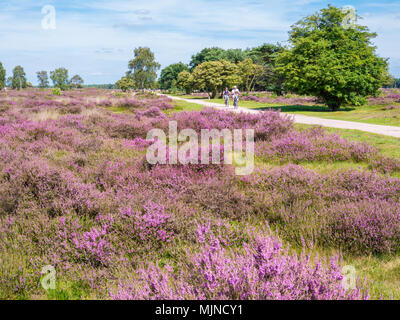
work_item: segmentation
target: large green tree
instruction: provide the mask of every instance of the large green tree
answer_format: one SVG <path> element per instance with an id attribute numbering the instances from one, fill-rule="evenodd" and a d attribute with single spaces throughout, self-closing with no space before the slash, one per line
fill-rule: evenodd
<path id="1" fill-rule="evenodd" d="M 157 71 L 161 68 L 160 64 L 155 61 L 155 57 L 153 52 L 149 48 L 145 47 L 139 47 L 134 50 L 134 59 L 129 62 L 129 71 L 127 72 L 127 76 L 132 78 L 134 82 L 137 89 L 141 89 L 152 88 L 154 84 L 157 77 Z"/>
<path id="2" fill-rule="evenodd" d="M 52 81 L 55 88 L 58 88 L 62 90 L 66 90 L 69 89 L 69 81 L 68 70 L 64 68 L 59 68 L 55 70 L 50 72 L 50 77 Z"/>
<path id="3" fill-rule="evenodd" d="M 0 90 L 2 90 L 6 85 L 6 71 L 3 66 L 1 62 L 0 63 Z"/>
<path id="4" fill-rule="evenodd" d="M 229 88 L 240 83 L 240 79 L 238 75 L 238 67 L 234 64 L 228 61 L 224 60 L 214 61 L 205 62 L 201 64 L 194 69 L 192 74 L 193 78 L 193 84 L 195 89 L 202 90 L 208 93 L 210 98 L 215 98 L 218 92 L 222 92 L 225 87 Z"/>
<path id="5" fill-rule="evenodd" d="M 178 63 L 169 65 L 161 71 L 160 81 L 159 79 L 160 88 L 164 90 L 168 90 L 176 87 L 177 85 L 178 75 L 183 71 L 188 71 L 189 69 L 187 65 L 181 62 Z"/>
<path id="6" fill-rule="evenodd" d="M 26 74 L 22 66 L 16 66 L 13 70 L 12 82 L 11 85 L 13 89 L 17 89 L 19 90 L 27 87 L 27 83 Z"/>
<path id="7" fill-rule="evenodd" d="M 39 88 L 45 88 L 49 87 L 49 84 L 48 75 L 47 71 L 39 71 L 38 73 L 37 71 L 37 76 L 38 80 Z"/>
<path id="8" fill-rule="evenodd" d="M 356 105 L 364 102 L 366 97 L 370 95 L 377 95 L 381 87 L 389 78 L 387 60 L 377 56 L 371 41 L 377 35 L 370 32 L 367 27 L 355 24 L 349 28 L 342 23 L 347 19 L 347 13 L 336 7 L 330 6 L 317 13 L 301 20 L 293 26 L 290 35 L 291 48 L 279 55 L 277 62 L 277 71 L 285 78 L 285 88 L 295 93 L 319 97 L 332 110 L 337 110 L 344 104 L 352 104 Z"/>

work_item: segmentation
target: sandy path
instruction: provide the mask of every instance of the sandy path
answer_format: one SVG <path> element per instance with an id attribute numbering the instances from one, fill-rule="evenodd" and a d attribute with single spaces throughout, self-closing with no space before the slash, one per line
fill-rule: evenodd
<path id="1" fill-rule="evenodd" d="M 334 128 L 345 129 L 358 130 L 373 133 L 389 136 L 400 138 L 400 127 L 390 126 L 377 125 L 364 123 L 330 119 L 326 119 L 315 117 L 311 117 L 303 115 L 292 115 L 296 123 L 306 124 L 313 125 L 317 125 Z M 172 96 L 168 96 L 175 100 L 182 100 L 191 103 L 193 103 L 228 111 L 251 113 L 257 114 L 256 113 L 260 112 L 257 110 L 240 107 L 234 111 L 233 107 L 227 108 L 223 105 L 218 103 L 212 103 L 207 101 L 196 99 L 185 99 Z"/>

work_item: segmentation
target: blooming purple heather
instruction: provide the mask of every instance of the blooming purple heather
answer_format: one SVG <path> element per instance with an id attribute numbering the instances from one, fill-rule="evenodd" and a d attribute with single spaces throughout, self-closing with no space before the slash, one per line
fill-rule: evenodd
<path id="1" fill-rule="evenodd" d="M 362 274 L 356 274 L 354 287 L 345 288 L 342 268 L 350 257 L 392 256 L 400 252 L 400 179 L 400 159 L 385 157 L 375 148 L 367 144 L 348 140 L 319 128 L 297 130 L 291 117 L 270 110 L 256 114 L 233 113 L 207 108 L 200 111 L 181 111 L 167 96 L 90 89 L 62 92 L 61 96 L 53 95 L 51 90 L 28 89 L 0 94 L 0 299 L 50 297 L 40 286 L 42 267 L 50 265 L 57 270 L 57 284 L 68 298 L 97 299 L 232 299 L 236 300 L 305 299 L 369 299 L 371 281 Z M 146 149 L 155 142 L 146 140 L 148 131 L 155 128 L 168 132 L 169 121 L 177 121 L 178 130 L 193 129 L 200 135 L 202 129 L 254 129 L 256 169 L 250 176 L 236 176 L 234 168 L 237 164 L 201 165 L 150 165 L 146 160 Z M 292 103 L 315 104 L 314 99 L 296 96 L 279 98 L 269 96 L 245 99 Z"/>

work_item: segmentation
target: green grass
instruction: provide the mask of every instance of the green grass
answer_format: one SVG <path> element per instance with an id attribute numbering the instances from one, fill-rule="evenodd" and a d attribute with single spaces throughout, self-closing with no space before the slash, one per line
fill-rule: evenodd
<path id="1" fill-rule="evenodd" d="M 195 103 L 191 103 L 184 101 L 178 100 L 174 100 L 173 104 L 174 108 L 174 112 L 189 111 L 199 111 L 203 109 L 205 107 L 203 106 Z"/>
<path id="2" fill-rule="evenodd" d="M 356 268 L 356 275 L 361 280 L 366 280 L 368 285 L 369 285 L 370 295 L 372 299 L 391 299 L 400 300 L 400 255 L 394 255 L 374 256 L 355 257 L 348 257 L 344 259 L 344 265 L 350 265 Z"/>
<path id="3" fill-rule="evenodd" d="M 319 117 L 328 119 L 343 120 L 349 121 L 383 125 L 394 126 L 400 126 L 400 109 L 386 110 L 385 106 L 371 106 L 367 105 L 369 106 L 364 106 L 352 108 L 345 108 L 336 112 L 331 112 L 327 110 L 310 110 L 316 108 L 324 108 L 322 107 L 305 107 L 309 110 L 303 110 L 305 106 L 294 106 L 294 110 L 288 112 L 293 113 L 302 114 L 315 117 Z M 281 110 L 285 113 L 284 109 Z"/>
<path id="4" fill-rule="evenodd" d="M 105 109 L 114 113 L 120 114 L 127 113 L 132 113 L 132 109 L 129 107 L 121 106 L 123 107 L 109 107 L 105 108 Z"/>
<path id="5" fill-rule="evenodd" d="M 48 300 L 76 300 L 89 299 L 91 290 L 90 285 L 81 281 L 73 282 L 69 283 L 67 282 L 58 282 L 56 290 L 50 290 L 46 293 L 47 295 L 45 299 Z"/>

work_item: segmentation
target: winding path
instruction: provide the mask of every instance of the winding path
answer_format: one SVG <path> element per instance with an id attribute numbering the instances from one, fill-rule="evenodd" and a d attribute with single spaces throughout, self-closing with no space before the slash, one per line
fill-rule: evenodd
<path id="1" fill-rule="evenodd" d="M 379 125 L 370 124 L 366 123 L 337 120 L 306 116 L 297 114 L 293 115 L 290 116 L 293 116 L 296 123 L 315 125 L 343 129 L 359 130 L 362 131 L 378 134 L 400 138 L 400 127 Z M 185 99 L 177 97 L 171 96 L 167 96 L 175 100 L 180 100 L 209 107 L 217 108 L 221 110 L 239 112 L 251 113 L 255 114 L 259 112 L 258 110 L 240 107 L 234 110 L 233 107 L 227 108 L 223 104 L 208 102 L 203 100 L 195 99 Z"/>

